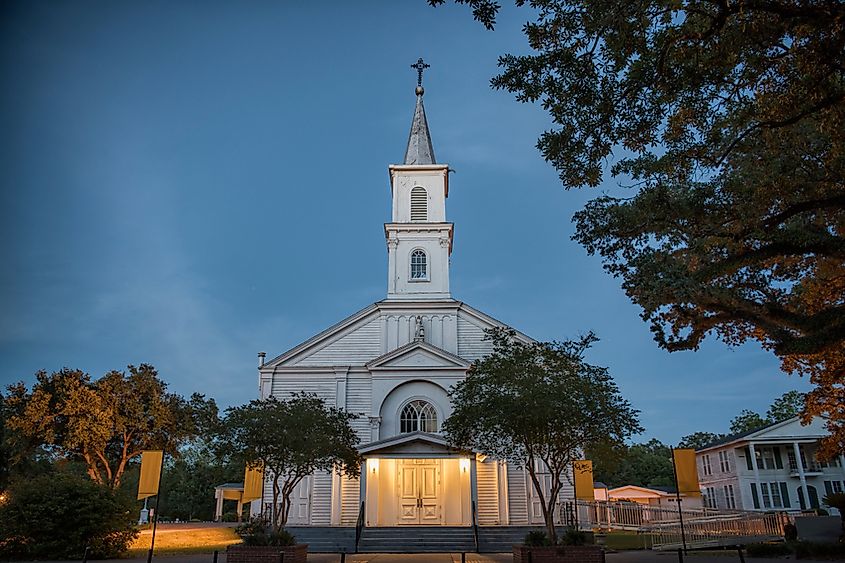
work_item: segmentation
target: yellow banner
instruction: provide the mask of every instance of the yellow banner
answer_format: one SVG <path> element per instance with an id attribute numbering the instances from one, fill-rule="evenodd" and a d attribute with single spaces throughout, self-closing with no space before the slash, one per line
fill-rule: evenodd
<path id="1" fill-rule="evenodd" d="M 263 472 L 263 468 L 260 464 L 253 466 L 247 465 L 244 478 L 244 490 L 242 498 L 243 503 L 262 498 L 263 494 L 264 477 Z"/>
<path id="2" fill-rule="evenodd" d="M 580 500 L 595 500 L 592 463 L 590 460 L 580 460 L 574 462 L 573 466 L 576 498 Z"/>
<path id="3" fill-rule="evenodd" d="M 674 449 L 673 454 L 678 492 L 683 495 L 694 496 L 701 496 L 696 463 L 695 449 Z"/>
<path id="4" fill-rule="evenodd" d="M 138 492 L 137 499 L 140 500 L 158 494 L 160 477 L 162 468 L 163 452 L 159 450 L 152 450 L 150 451 L 143 451 L 142 454 Z"/>

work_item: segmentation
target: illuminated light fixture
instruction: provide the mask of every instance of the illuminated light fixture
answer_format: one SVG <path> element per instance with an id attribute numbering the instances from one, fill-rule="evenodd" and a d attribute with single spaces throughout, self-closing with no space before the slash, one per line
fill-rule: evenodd
<path id="1" fill-rule="evenodd" d="M 378 470 L 379 463 L 379 459 L 377 458 L 371 458 L 367 460 L 368 465 L 372 474 L 376 474 Z"/>
<path id="2" fill-rule="evenodd" d="M 468 471 L 470 464 L 470 460 L 467 458 L 460 458 L 460 465 L 462 472 L 466 473 Z"/>

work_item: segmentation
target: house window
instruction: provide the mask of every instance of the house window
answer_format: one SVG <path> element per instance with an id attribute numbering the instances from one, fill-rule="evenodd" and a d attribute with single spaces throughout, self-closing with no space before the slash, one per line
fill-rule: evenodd
<path id="1" fill-rule="evenodd" d="M 763 482 L 765 483 L 761 483 L 762 499 L 763 506 L 766 510 L 772 508 L 771 499 L 769 492 L 769 488 L 768 483 Z"/>
<path id="2" fill-rule="evenodd" d="M 400 416 L 400 432 L 404 433 L 420 431 L 423 432 L 437 432 L 437 413 L 433 406 L 428 402 L 421 400 L 414 400 L 407 404 L 402 410 Z"/>
<path id="3" fill-rule="evenodd" d="M 717 500 L 715 491 L 715 487 L 705 487 L 705 506 L 711 508 L 717 508 Z"/>
<path id="4" fill-rule="evenodd" d="M 425 252 L 420 249 L 415 249 L 411 255 L 411 273 L 410 278 L 413 280 L 424 280 L 428 278 L 427 269 L 427 257 Z"/>
<path id="5" fill-rule="evenodd" d="M 419 186 L 417 186 L 412 189 L 410 194 L 411 204 L 411 222 L 423 222 L 427 221 L 427 193 L 425 189 Z"/>
<path id="6" fill-rule="evenodd" d="M 726 502 L 726 508 L 731 509 L 736 509 L 736 503 L 734 489 L 733 484 L 723 486 Z"/>
<path id="7" fill-rule="evenodd" d="M 720 451 L 719 454 L 720 472 L 730 472 L 730 466 L 729 459 L 727 451 Z"/>
<path id="8" fill-rule="evenodd" d="M 702 458 L 702 467 L 704 475 L 711 475 L 712 471 L 709 454 L 705 454 Z"/>

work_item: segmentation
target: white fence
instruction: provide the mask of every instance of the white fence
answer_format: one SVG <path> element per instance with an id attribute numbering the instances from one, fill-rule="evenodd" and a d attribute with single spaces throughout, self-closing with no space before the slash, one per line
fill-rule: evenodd
<path id="1" fill-rule="evenodd" d="M 684 508 L 682 514 L 684 539 L 681 532 L 681 516 L 677 509 L 656 507 L 631 502 L 577 501 L 577 518 L 579 527 L 602 531 L 625 530 L 649 535 L 653 549 L 674 549 L 682 546 L 685 537 L 687 547 L 697 548 L 713 546 L 736 545 L 783 538 L 783 525 L 790 520 L 784 513 L 766 513 L 706 508 Z M 562 506 L 561 521 L 571 523 L 575 517 L 574 506 L 570 503 Z"/>

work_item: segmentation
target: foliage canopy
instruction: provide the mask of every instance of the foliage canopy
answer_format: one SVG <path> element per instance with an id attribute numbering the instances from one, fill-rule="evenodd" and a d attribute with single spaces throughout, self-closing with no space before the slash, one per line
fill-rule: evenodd
<path id="1" fill-rule="evenodd" d="M 585 447 L 593 443 L 621 443 L 633 434 L 642 431 L 637 418 L 639 414 L 621 395 L 606 368 L 590 365 L 583 360 L 583 353 L 597 339 L 591 334 L 575 342 L 554 343 L 524 342 L 516 339 L 513 331 L 499 328 L 487 331 L 494 347 L 491 354 L 473 363 L 465 379 L 454 386 L 451 392 L 453 412 L 442 426 L 448 440 L 458 448 L 480 452 L 526 468 L 540 500 L 549 538 L 555 543 L 554 513 L 565 479 L 569 479 L 574 460 L 581 459 Z M 551 486 L 545 491 L 537 474 L 547 468 Z"/>
<path id="2" fill-rule="evenodd" d="M 91 546 L 91 557 L 97 559 L 115 558 L 128 549 L 138 533 L 132 522 L 137 514 L 133 500 L 121 492 L 93 482 L 85 477 L 61 472 L 13 481 L 8 493 L 8 500 L 0 505 L 0 557 L 34 559 L 81 559 L 86 546 Z"/>
<path id="3" fill-rule="evenodd" d="M 55 457 L 84 460 L 89 477 L 97 483 L 118 488 L 130 461 L 146 449 L 161 449 L 177 457 L 179 447 L 188 439 L 199 434 L 216 415 L 217 409 L 213 400 L 206 400 L 202 395 L 194 394 L 189 401 L 178 395 L 166 392 L 166 386 L 152 366 L 143 363 L 139 367 L 129 366 L 128 373 L 113 370 L 95 382 L 83 371 L 65 368 L 51 374 L 39 371 L 31 391 L 22 382 L 9 387 L 6 399 L 7 423 L 13 453 L 19 456 L 40 446 Z"/>
<path id="4" fill-rule="evenodd" d="M 353 477 L 359 476 L 361 459 L 356 448 L 359 440 L 349 422 L 358 416 L 328 405 L 314 394 L 295 393 L 286 401 L 272 396 L 264 400 L 254 400 L 245 405 L 228 409 L 223 424 L 222 451 L 241 458 L 249 465 L 260 464 L 264 469 L 266 478 L 271 479 L 273 490 L 273 509 L 271 523 L 276 533 L 286 525 L 293 490 L 302 479 L 316 471 L 340 471 Z"/>
<path id="5" fill-rule="evenodd" d="M 806 419 L 826 412 L 833 436 L 827 443 L 828 454 L 845 448 L 845 416 L 838 407 L 845 398 L 845 172 L 845 3 L 828 0 L 516 0 L 517 6 L 529 5 L 537 17 L 523 27 L 533 53 L 499 57 L 500 74 L 492 79 L 493 87 L 514 93 L 518 101 L 539 104 L 549 113 L 553 126 L 539 137 L 538 148 L 567 189 L 599 185 L 608 173 L 628 185 L 593 200 L 575 215 L 575 240 L 602 258 L 607 271 L 621 279 L 625 292 L 639 306 L 659 345 L 671 351 L 697 348 L 711 332 L 733 345 L 753 338 L 780 357 L 784 370 L 808 375 L 817 387 L 807 400 Z M 495 0 L 454 0 L 472 7 L 474 18 L 492 30 L 499 5 Z M 433 6 L 446 0 L 427 0 Z"/>

